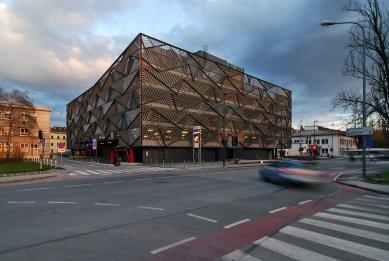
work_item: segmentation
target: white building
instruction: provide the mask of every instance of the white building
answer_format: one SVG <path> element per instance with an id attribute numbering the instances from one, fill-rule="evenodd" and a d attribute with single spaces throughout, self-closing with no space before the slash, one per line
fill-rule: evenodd
<path id="1" fill-rule="evenodd" d="M 355 137 L 347 137 L 345 131 L 335 130 L 330 129 L 318 126 L 305 126 L 305 128 L 292 134 L 292 147 L 287 151 L 287 156 L 313 156 L 313 145 L 317 145 L 317 151 L 315 155 L 320 157 L 330 156 L 337 157 L 342 156 L 346 156 L 348 150 L 353 149 L 357 149 Z"/>

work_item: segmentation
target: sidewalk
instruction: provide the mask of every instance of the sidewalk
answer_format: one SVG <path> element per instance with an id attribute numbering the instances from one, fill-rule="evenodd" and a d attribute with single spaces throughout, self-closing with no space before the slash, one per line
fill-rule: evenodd
<path id="1" fill-rule="evenodd" d="M 346 171 L 338 175 L 333 181 L 350 186 L 363 189 L 369 191 L 375 192 L 380 194 L 389 195 L 389 184 L 372 183 L 367 181 L 364 181 L 362 177 L 362 169 L 358 170 L 350 171 Z M 367 176 L 376 174 L 382 172 L 383 172 L 388 169 L 369 169 L 371 170 L 366 170 L 366 174 Z M 385 166 L 389 167 L 389 164 Z"/>
<path id="2" fill-rule="evenodd" d="M 385 184 L 376 184 L 367 182 L 362 180 L 362 169 L 357 170 L 346 171 L 338 175 L 333 181 L 347 185 L 382 194 L 389 195 L 389 185 Z M 0 176 L 0 184 L 30 181 L 55 177 L 62 175 L 66 175 L 69 171 L 65 169 L 59 169 L 44 172 L 40 172 L 24 174 L 16 174 L 4 176 Z M 179 169 L 216 169 L 218 168 L 223 169 L 222 162 L 214 162 L 194 163 L 190 162 L 184 163 L 185 162 L 172 164 L 167 163 L 163 165 L 161 164 L 155 165 L 151 164 L 150 167 L 163 167 L 168 168 L 173 167 Z M 367 175 L 371 175 L 388 170 L 389 168 L 389 162 L 386 164 L 382 164 L 371 167 L 366 172 Z M 263 166 L 263 164 L 259 163 L 233 164 L 232 162 L 227 162 L 224 168 L 237 168 L 258 166 Z M 141 164 L 124 164 L 114 168 L 124 168 L 133 165 L 143 165 Z"/>

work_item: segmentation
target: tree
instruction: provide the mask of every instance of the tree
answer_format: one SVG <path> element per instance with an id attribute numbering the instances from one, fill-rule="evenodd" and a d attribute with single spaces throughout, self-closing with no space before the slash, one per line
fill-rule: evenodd
<path id="1" fill-rule="evenodd" d="M 377 0 L 367 0 L 363 3 L 355 0 L 350 0 L 347 4 L 342 7 L 342 11 L 358 13 L 361 17 L 357 22 L 362 25 L 365 31 L 366 49 L 366 81 L 367 85 L 366 92 L 366 117 L 376 123 L 383 127 L 383 132 L 389 141 L 389 11 L 385 5 Z M 359 26 L 353 25 L 350 31 L 349 41 L 345 47 L 350 50 L 348 57 L 345 61 L 345 65 L 342 71 L 343 76 L 350 76 L 363 79 L 363 32 Z M 341 90 L 332 101 L 333 108 L 340 106 L 346 111 L 352 111 L 352 116 L 346 120 L 346 126 L 354 126 L 358 124 L 362 127 L 363 117 L 362 109 L 363 99 L 361 91 L 351 90 Z"/>
<path id="2" fill-rule="evenodd" d="M 35 112 L 35 108 L 33 105 L 32 100 L 29 96 L 27 91 L 22 92 L 18 90 L 14 90 L 10 92 L 4 92 L 0 86 L 0 107 L 3 114 L 3 119 L 1 123 L 1 127 L 3 128 L 3 136 L 5 133 L 6 139 L 7 148 L 6 155 L 6 161 L 9 161 L 10 157 L 10 150 L 12 142 L 14 135 L 19 136 L 30 136 L 30 132 L 37 126 L 37 122 L 34 116 Z"/>

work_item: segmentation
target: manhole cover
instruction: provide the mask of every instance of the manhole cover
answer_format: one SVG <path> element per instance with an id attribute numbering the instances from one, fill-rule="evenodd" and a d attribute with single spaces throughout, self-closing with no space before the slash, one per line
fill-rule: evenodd
<path id="1" fill-rule="evenodd" d="M 165 181 L 157 181 L 153 183 L 161 184 L 168 183 Z"/>
<path id="2" fill-rule="evenodd" d="M 46 215 L 57 214 L 63 212 L 63 210 L 52 210 L 54 211 L 50 211 L 45 213 Z"/>

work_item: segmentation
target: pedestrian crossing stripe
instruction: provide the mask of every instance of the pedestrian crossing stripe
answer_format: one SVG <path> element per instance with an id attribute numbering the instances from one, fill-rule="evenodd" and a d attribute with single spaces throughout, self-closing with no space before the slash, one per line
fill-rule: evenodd
<path id="1" fill-rule="evenodd" d="M 307 240 L 334 248 L 349 252 L 372 259 L 386 261 L 389 256 L 389 251 L 387 251 L 372 247 L 349 241 L 330 236 L 315 232 L 291 226 L 284 227 L 279 232 Z M 310 260 L 315 260 L 314 258 Z"/>
<path id="2" fill-rule="evenodd" d="M 384 247 L 383 249 L 374 247 L 335 237 L 331 231 L 335 231 L 341 233 L 378 242 L 389 243 L 389 234 L 385 232 L 379 233 L 360 228 L 356 228 L 351 225 L 354 224 L 386 230 L 389 230 L 389 224 L 383 223 L 379 221 L 389 221 L 388 215 L 379 215 L 368 213 L 358 212 L 354 210 L 384 214 L 389 213 L 386 209 L 380 208 L 380 205 L 365 207 L 360 206 L 364 201 L 355 201 L 359 206 L 349 204 L 338 204 L 337 206 L 315 214 L 310 218 L 305 218 L 297 221 L 305 227 L 287 226 L 281 229 L 274 236 L 285 234 L 291 237 L 297 238 L 343 251 L 364 257 L 376 260 L 388 260 L 389 252 Z M 293 242 L 284 242 L 278 238 L 269 237 L 265 237 L 253 242 L 253 244 L 293 259 L 302 260 L 337 260 L 335 255 L 327 256 L 324 253 L 317 253 L 312 250 L 293 245 Z M 222 261 L 240 260 L 247 261 L 262 261 L 260 257 L 253 256 L 256 254 L 255 250 L 248 253 L 238 249 L 220 258 Z M 370 200 L 375 203 L 388 204 L 387 197 L 376 197 L 367 195 L 360 199 L 366 200 Z M 321 228 L 320 233 L 310 230 L 315 227 Z M 343 225 L 332 223 L 331 221 L 340 221 Z M 365 218 L 375 219 L 379 222 L 373 221 L 365 220 Z M 341 216 L 343 215 L 351 215 L 356 217 Z M 348 222 L 351 226 L 344 225 Z M 341 208 L 351 209 L 353 210 L 345 210 Z M 258 250 L 259 256 L 262 251 Z M 289 237 L 287 241 L 292 241 Z M 383 201 L 379 202 L 380 198 Z M 328 236 L 325 231 L 328 231 Z M 317 217 L 321 220 L 316 219 Z"/>
<path id="3" fill-rule="evenodd" d="M 97 170 L 73 170 L 67 175 L 74 176 L 78 174 L 84 176 L 88 176 L 92 174 L 95 175 L 112 175 L 113 173 L 117 174 L 122 173 L 131 173 L 146 172 L 167 171 L 175 170 L 177 168 L 169 168 L 151 167 L 148 167 L 144 168 L 137 168 L 117 169 L 113 169 L 101 170 L 103 169 Z"/>

